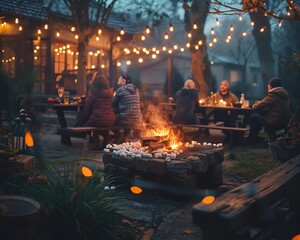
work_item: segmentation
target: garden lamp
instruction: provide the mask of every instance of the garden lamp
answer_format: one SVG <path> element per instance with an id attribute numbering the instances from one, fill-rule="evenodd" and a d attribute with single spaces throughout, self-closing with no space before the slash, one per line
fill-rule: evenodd
<path id="1" fill-rule="evenodd" d="M 33 147 L 34 145 L 34 143 L 33 138 L 31 133 L 28 129 L 31 122 L 31 120 L 28 116 L 25 110 L 26 109 L 21 109 L 17 118 L 15 118 L 14 135 L 14 149 L 19 152 L 23 152 L 26 148 L 27 147 Z"/>

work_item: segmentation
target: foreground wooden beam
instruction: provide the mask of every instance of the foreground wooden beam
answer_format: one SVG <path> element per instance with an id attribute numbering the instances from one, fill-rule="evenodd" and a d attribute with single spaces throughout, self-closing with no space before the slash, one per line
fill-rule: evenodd
<path id="1" fill-rule="evenodd" d="M 274 220 L 275 216 L 273 206 L 288 195 L 290 210 L 296 211 L 297 216 L 300 216 L 300 190 L 299 186 L 300 178 L 300 154 L 277 168 L 268 172 L 256 179 L 252 182 L 246 183 L 219 196 L 213 203 L 208 205 L 203 203 L 199 203 L 193 207 L 193 222 L 203 230 L 208 239 L 241 239 L 238 232 L 243 226 L 248 225 L 254 226 L 262 228 L 270 226 Z"/>

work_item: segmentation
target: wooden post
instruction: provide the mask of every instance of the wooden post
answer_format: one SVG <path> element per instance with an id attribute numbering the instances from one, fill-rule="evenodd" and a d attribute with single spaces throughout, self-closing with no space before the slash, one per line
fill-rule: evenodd
<path id="1" fill-rule="evenodd" d="M 173 61 L 172 57 L 168 57 L 168 61 L 167 74 L 167 95 L 170 96 L 171 96 L 171 88 L 172 84 L 171 86 L 172 75 L 173 65 Z"/>

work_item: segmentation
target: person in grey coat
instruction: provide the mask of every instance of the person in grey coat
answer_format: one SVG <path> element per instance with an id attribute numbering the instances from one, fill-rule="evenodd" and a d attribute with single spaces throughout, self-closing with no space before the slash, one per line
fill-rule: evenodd
<path id="1" fill-rule="evenodd" d="M 118 85 L 120 86 L 116 91 L 113 98 L 112 103 L 113 108 L 116 115 L 116 124 L 114 125 L 120 126 L 124 126 L 129 127 L 132 129 L 137 129 L 141 127 L 142 121 L 142 117 L 140 101 L 140 96 L 139 91 L 136 86 L 132 82 L 130 76 L 124 73 L 120 77 L 118 81 Z M 123 132 L 126 138 L 130 135 L 130 131 Z"/>

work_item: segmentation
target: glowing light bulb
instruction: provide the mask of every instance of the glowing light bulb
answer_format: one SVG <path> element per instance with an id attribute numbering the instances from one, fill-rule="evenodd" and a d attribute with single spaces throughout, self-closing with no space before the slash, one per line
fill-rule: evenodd
<path id="1" fill-rule="evenodd" d="M 193 24 L 193 29 L 196 30 L 198 28 L 196 23 Z"/>
<path id="2" fill-rule="evenodd" d="M 23 30 L 22 26 L 19 26 L 19 31 L 22 31 Z"/>
<path id="3" fill-rule="evenodd" d="M 124 27 L 121 27 L 120 32 L 121 35 L 124 35 L 125 33 L 124 29 L 122 28 Z"/>
<path id="4" fill-rule="evenodd" d="M 117 36 L 116 39 L 117 41 L 121 41 L 121 37 L 119 36 Z"/>
<path id="5" fill-rule="evenodd" d="M 188 33 L 188 38 L 191 38 L 192 36 L 192 34 L 190 33 Z"/>
<path id="6" fill-rule="evenodd" d="M 254 26 L 254 22 L 252 20 L 251 22 L 251 26 Z"/>
<path id="7" fill-rule="evenodd" d="M 19 19 L 17 18 L 15 18 L 15 24 L 19 24 Z"/>
<path id="8" fill-rule="evenodd" d="M 218 18 L 216 18 L 216 25 L 219 26 L 220 24 Z"/>
<path id="9" fill-rule="evenodd" d="M 242 36 L 246 37 L 244 36 L 247 36 L 247 32 L 243 32 L 242 35 Z"/>
<path id="10" fill-rule="evenodd" d="M 214 35 L 215 33 L 214 28 L 211 28 L 211 34 Z"/>
<path id="11" fill-rule="evenodd" d="M 49 29 L 48 28 L 48 24 L 45 24 L 44 27 L 45 30 Z"/>
<path id="12" fill-rule="evenodd" d="M 260 32 L 264 32 L 265 30 L 265 28 L 263 26 L 260 30 Z"/>
<path id="13" fill-rule="evenodd" d="M 172 24 L 170 24 L 169 29 L 170 32 L 173 32 L 174 30 L 174 28 Z"/>
<path id="14" fill-rule="evenodd" d="M 102 34 L 102 30 L 100 28 L 98 31 L 99 36 L 100 35 Z"/>
<path id="15" fill-rule="evenodd" d="M 241 15 L 239 15 L 239 21 L 242 21 L 243 20 Z"/>
<path id="16" fill-rule="evenodd" d="M 189 48 L 190 48 L 190 43 L 186 43 L 186 47 Z"/>
<path id="17" fill-rule="evenodd" d="M 230 27 L 230 31 L 234 31 L 234 28 L 232 24 Z"/>
<path id="18" fill-rule="evenodd" d="M 56 37 L 60 37 L 60 33 L 57 31 L 56 33 Z"/>
<path id="19" fill-rule="evenodd" d="M 199 40 L 198 42 L 198 46 L 199 44 L 200 46 L 203 44 L 202 40 Z"/>
<path id="20" fill-rule="evenodd" d="M 75 26 L 71 27 L 71 31 L 74 32 L 75 31 L 75 27 L 73 27 Z"/>
<path id="21" fill-rule="evenodd" d="M 139 58 L 138 61 L 140 63 L 144 62 L 143 61 L 143 58 Z"/>
<path id="22" fill-rule="evenodd" d="M 146 33 L 149 34 L 151 33 L 149 32 L 151 32 L 149 27 L 147 25 L 146 27 Z"/>
<path id="23" fill-rule="evenodd" d="M 143 34 L 141 37 L 142 42 L 143 40 L 144 42 L 146 38 Z"/>
<path id="24" fill-rule="evenodd" d="M 167 40 L 169 37 L 167 33 L 166 32 L 164 38 Z"/>

